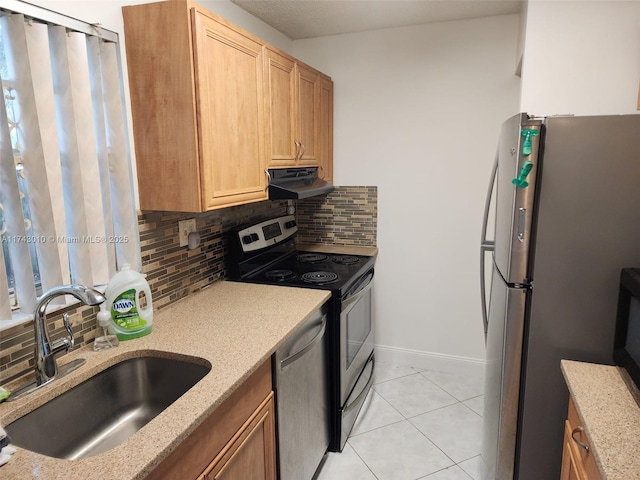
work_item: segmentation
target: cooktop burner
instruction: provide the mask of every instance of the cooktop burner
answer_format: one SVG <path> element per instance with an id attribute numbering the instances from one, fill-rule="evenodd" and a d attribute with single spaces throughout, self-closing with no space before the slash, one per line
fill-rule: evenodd
<path id="1" fill-rule="evenodd" d="M 345 252 L 335 253 L 317 248 L 310 250 L 297 250 L 295 240 L 297 225 L 294 215 L 288 215 L 262 221 L 249 225 L 239 227 L 231 233 L 229 258 L 227 264 L 228 279 L 284 286 L 330 290 L 333 297 L 338 298 L 349 294 L 350 289 L 358 286 L 358 281 L 372 270 L 375 262 L 375 256 L 359 255 Z"/>
<path id="2" fill-rule="evenodd" d="M 327 255 L 319 253 L 304 253 L 296 256 L 296 259 L 300 262 L 310 263 L 314 263 L 321 262 L 327 259 Z"/>
<path id="3" fill-rule="evenodd" d="M 295 274 L 292 270 L 284 269 L 278 269 L 276 270 L 270 270 L 265 273 L 265 277 L 272 280 L 276 280 L 280 281 L 295 278 Z"/>
<path id="4" fill-rule="evenodd" d="M 325 284 L 334 282 L 338 280 L 339 278 L 337 274 L 330 272 L 317 271 L 304 273 L 301 277 L 301 279 L 306 282 L 316 284 Z"/>
<path id="5" fill-rule="evenodd" d="M 332 261 L 338 264 L 345 265 L 352 265 L 357 263 L 361 260 L 357 257 L 352 255 L 338 255 L 333 257 Z"/>

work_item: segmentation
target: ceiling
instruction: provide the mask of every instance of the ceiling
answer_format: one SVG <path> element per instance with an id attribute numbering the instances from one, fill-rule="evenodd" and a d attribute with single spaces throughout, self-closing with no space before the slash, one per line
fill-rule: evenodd
<path id="1" fill-rule="evenodd" d="M 519 13 L 524 0 L 231 0 L 238 6 L 292 39 L 299 39 L 429 23 L 468 19 L 498 15 Z"/>

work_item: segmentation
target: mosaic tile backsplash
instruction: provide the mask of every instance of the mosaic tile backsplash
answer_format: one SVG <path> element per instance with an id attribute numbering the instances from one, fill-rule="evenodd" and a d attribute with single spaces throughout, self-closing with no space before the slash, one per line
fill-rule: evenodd
<path id="1" fill-rule="evenodd" d="M 266 201 L 199 214 L 156 212 L 144 212 L 139 215 L 139 227 L 142 267 L 142 272 L 146 274 L 152 293 L 154 309 L 159 309 L 174 301 L 189 295 L 225 276 L 225 255 L 228 251 L 225 233 L 239 225 L 285 214 L 288 206 L 287 201 Z M 335 191 L 325 196 L 315 197 L 294 202 L 299 229 L 297 238 L 299 242 L 376 246 L 377 204 L 377 187 L 336 187 Z M 33 370 L 33 349 L 34 337 L 32 323 L 27 323 L 0 332 L 0 386 Z M 97 307 L 80 306 L 66 310 L 73 326 L 77 348 L 92 342 L 95 337 Z M 195 217 L 198 232 L 201 237 L 201 245 L 192 251 L 178 245 L 178 221 Z M 48 317 L 50 337 L 54 340 L 66 334 L 62 321 L 64 310 Z"/>
<path id="2" fill-rule="evenodd" d="M 367 187 L 346 186 L 337 188 L 332 192 L 326 195 L 308 198 L 297 202 L 296 218 L 299 228 L 297 238 L 298 243 L 362 246 L 377 246 L 377 186 Z"/>

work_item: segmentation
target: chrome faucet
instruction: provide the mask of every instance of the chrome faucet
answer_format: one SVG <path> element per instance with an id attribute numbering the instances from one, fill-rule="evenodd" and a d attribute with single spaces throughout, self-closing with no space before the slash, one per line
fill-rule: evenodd
<path id="1" fill-rule="evenodd" d="M 75 339 L 66 312 L 63 317 L 64 326 L 70 338 L 64 338 L 51 342 L 46 325 L 46 309 L 48 305 L 55 297 L 63 295 L 71 295 L 87 305 L 97 305 L 105 301 L 105 297 L 99 292 L 91 288 L 76 284 L 72 284 L 53 288 L 42 295 L 38 300 L 34 315 L 35 343 L 35 360 L 36 384 L 40 386 L 54 379 L 58 372 L 56 360 L 56 355 L 67 351 L 74 346 Z"/>
<path id="2" fill-rule="evenodd" d="M 49 303 L 56 297 L 64 295 L 72 295 L 86 305 L 97 305 L 105 301 L 105 297 L 95 289 L 77 284 L 72 284 L 53 288 L 46 292 L 38 299 L 34 315 L 35 347 L 35 371 L 36 377 L 34 381 L 13 391 L 8 401 L 16 400 L 54 380 L 59 373 L 56 360 L 56 356 L 74 346 L 74 336 L 67 314 L 62 315 L 65 328 L 69 334 L 69 338 L 64 338 L 51 342 L 46 325 L 46 309 Z M 77 359 L 64 365 L 60 369 L 60 377 L 76 369 L 85 363 L 85 359 Z"/>

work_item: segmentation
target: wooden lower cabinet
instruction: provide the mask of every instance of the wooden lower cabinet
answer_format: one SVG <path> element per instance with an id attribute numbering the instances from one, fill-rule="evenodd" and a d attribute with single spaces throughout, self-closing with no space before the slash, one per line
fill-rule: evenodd
<path id="1" fill-rule="evenodd" d="M 573 399 L 569 399 L 568 417 L 565 423 L 565 428 L 563 445 L 562 466 L 560 480 L 601 480 L 601 476 L 597 467 L 591 447 L 579 417 Z"/>
<path id="2" fill-rule="evenodd" d="M 275 425 L 274 420 L 275 414 L 273 392 L 271 394 L 219 455 L 211 464 L 200 478 L 202 480 L 235 480 L 239 479 L 276 480 L 275 457 Z"/>
<path id="3" fill-rule="evenodd" d="M 271 361 L 267 360 L 241 385 L 189 436 L 146 478 L 150 480 L 190 480 L 236 480 L 240 479 L 255 480 L 276 480 L 275 422 L 274 395 L 272 388 Z"/>
<path id="4" fill-rule="evenodd" d="M 583 480 L 586 478 L 586 474 L 580 461 L 576 459 L 573 444 L 572 446 L 573 440 L 571 437 L 571 427 L 567 419 L 565 422 L 565 429 L 563 445 L 561 480 Z"/>

